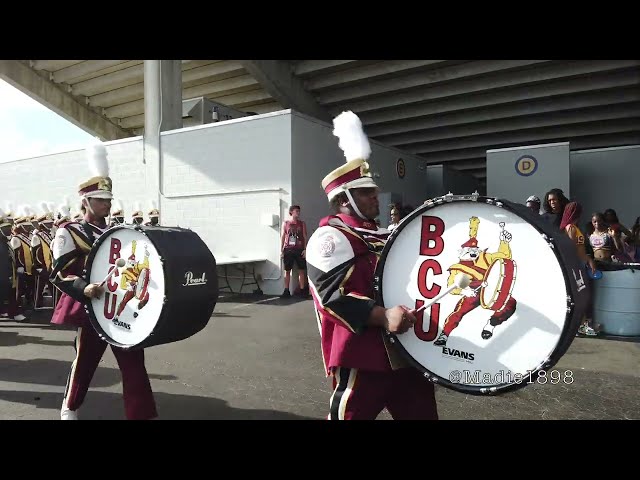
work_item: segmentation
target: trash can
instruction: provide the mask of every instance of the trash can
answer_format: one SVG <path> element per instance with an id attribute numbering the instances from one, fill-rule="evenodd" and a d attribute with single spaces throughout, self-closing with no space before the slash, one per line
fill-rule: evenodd
<path id="1" fill-rule="evenodd" d="M 597 262 L 597 267 L 602 273 L 602 278 L 593 281 L 593 319 L 596 324 L 600 324 L 602 332 L 609 335 L 632 337 L 640 336 L 640 263 L 609 263 Z"/>

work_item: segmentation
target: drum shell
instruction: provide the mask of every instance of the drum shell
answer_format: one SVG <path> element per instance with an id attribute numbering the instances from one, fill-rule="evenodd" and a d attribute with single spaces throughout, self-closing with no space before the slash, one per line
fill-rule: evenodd
<path id="1" fill-rule="evenodd" d="M 205 328 L 213 312 L 218 299 L 218 282 L 215 258 L 206 245 L 196 233 L 188 229 L 176 227 L 150 226 L 116 226 L 103 235 L 95 244 L 87 261 L 87 271 L 90 271 L 94 255 L 101 242 L 108 239 L 116 230 L 127 228 L 137 230 L 146 237 L 159 253 L 163 271 L 165 287 L 162 311 L 151 334 L 141 342 L 133 346 L 121 344 L 106 336 L 89 304 L 87 309 L 91 323 L 103 339 L 109 343 L 129 350 L 147 348 L 152 346 L 175 342 L 188 338 Z M 204 274 L 207 280 L 205 284 L 193 286 L 185 286 L 185 276 L 188 271 Z M 156 275 L 152 270 L 151 276 Z"/>
<path id="2" fill-rule="evenodd" d="M 558 343 L 548 357 L 543 359 L 535 372 L 529 378 L 531 382 L 519 382 L 488 388 L 452 383 L 430 372 L 429 367 L 419 363 L 406 351 L 402 344 L 393 334 L 387 333 L 391 341 L 414 367 L 421 371 L 427 379 L 451 389 L 474 395 L 481 395 L 503 393 L 521 388 L 535 380 L 541 370 L 550 370 L 567 351 L 576 335 L 582 319 L 587 309 L 590 293 L 589 284 L 583 264 L 578 256 L 576 247 L 572 240 L 563 232 L 543 219 L 540 215 L 534 215 L 526 206 L 513 203 L 507 200 L 484 197 L 479 197 L 475 200 L 467 199 L 454 201 L 489 203 L 505 208 L 522 218 L 543 236 L 562 265 L 562 271 L 567 289 L 567 302 L 566 319 Z M 392 247 L 395 239 L 401 235 L 404 226 L 416 218 L 428 213 L 431 208 L 446 203 L 445 197 L 441 197 L 432 205 L 424 205 L 418 208 L 403 220 L 390 236 L 380 258 L 375 275 L 376 304 L 388 308 L 394 305 L 385 305 L 382 284 L 382 277 L 387 254 Z M 544 272 L 541 272 L 541 281 L 544 281 Z M 575 281 L 581 277 L 581 281 Z"/>
<path id="3" fill-rule="evenodd" d="M 144 227 L 144 231 L 162 255 L 165 278 L 165 307 L 153 333 L 140 347 L 144 347 L 178 341 L 190 337 L 204 328 L 210 319 L 218 299 L 219 291 L 216 264 L 214 256 L 197 234 L 191 230 L 165 227 Z M 196 270 L 206 275 L 207 284 L 195 286 L 184 286 L 186 272 Z M 180 236 L 174 236 L 175 231 L 183 232 Z"/>

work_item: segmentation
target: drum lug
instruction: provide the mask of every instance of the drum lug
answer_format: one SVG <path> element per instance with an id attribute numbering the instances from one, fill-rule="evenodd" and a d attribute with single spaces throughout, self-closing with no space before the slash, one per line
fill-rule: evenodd
<path id="1" fill-rule="evenodd" d="M 168 300 L 167 301 L 167 297 L 166 294 L 163 298 L 163 304 L 166 304 Z"/>

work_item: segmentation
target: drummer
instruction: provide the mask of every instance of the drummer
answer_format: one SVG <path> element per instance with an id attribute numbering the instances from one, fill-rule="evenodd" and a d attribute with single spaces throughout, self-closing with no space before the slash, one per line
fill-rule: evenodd
<path id="1" fill-rule="evenodd" d="M 83 219 L 79 222 L 72 221 L 61 223 L 56 233 L 53 248 L 54 263 L 50 281 L 62 292 L 53 314 L 52 323 L 72 326 L 78 328 L 75 344 L 76 355 L 68 378 L 61 409 L 61 420 L 78 420 L 77 412 L 84 400 L 94 374 L 108 344 L 97 335 L 82 305 L 94 298 L 100 298 L 105 291 L 97 284 L 90 284 L 82 276 L 85 263 L 93 244 L 108 228 L 106 221 L 111 208 L 112 192 L 112 181 L 108 174 L 107 154 L 104 145 L 96 145 L 89 150 L 89 164 L 92 168 L 94 176 L 81 184 L 78 192 L 82 202 Z M 157 416 L 156 406 L 145 366 L 143 350 L 125 350 L 112 345 L 111 348 L 117 360 L 123 379 L 123 393 L 126 418 L 134 420 L 151 419 Z"/>
<path id="2" fill-rule="evenodd" d="M 372 178 L 367 161 L 371 150 L 357 115 L 347 111 L 334 119 L 334 134 L 340 138 L 339 145 L 344 149 L 347 162 L 331 172 L 322 180 L 322 186 L 335 213 L 320 220 L 320 226 L 309 239 L 307 253 L 309 287 L 312 294 L 321 330 L 321 347 L 326 376 L 333 378 L 333 392 L 330 398 L 328 419 L 341 420 L 375 419 L 385 407 L 394 419 L 438 419 L 433 383 L 424 380 L 418 370 L 409 366 L 388 341 L 384 331 L 403 333 L 412 327 L 417 320 L 407 307 L 401 306 L 386 308 L 374 305 L 374 269 L 389 234 L 387 229 L 379 229 L 374 222 L 379 213 L 378 188 Z M 345 149 L 345 145 L 352 145 L 353 149 Z"/>

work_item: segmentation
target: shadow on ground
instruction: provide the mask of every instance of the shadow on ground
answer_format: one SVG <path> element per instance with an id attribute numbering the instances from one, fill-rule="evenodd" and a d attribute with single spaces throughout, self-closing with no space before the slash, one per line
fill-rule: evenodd
<path id="1" fill-rule="evenodd" d="M 0 359 L 0 381 L 18 383 L 48 385 L 65 387 L 73 359 L 71 357 L 68 362 L 58 360 L 38 358 L 29 360 Z M 119 369 L 99 366 L 93 378 L 91 387 L 108 387 L 121 383 L 122 378 Z M 163 380 L 176 380 L 176 376 L 168 375 L 161 375 L 150 373 L 149 378 Z"/>
<path id="2" fill-rule="evenodd" d="M 155 392 L 155 399 L 160 419 L 183 420 L 318 420 L 314 418 L 301 416 L 286 412 L 262 409 L 242 409 L 230 407 L 225 401 L 215 398 Z M 80 419 L 89 420 L 124 420 L 124 407 L 122 395 L 117 393 L 96 391 L 89 391 L 84 404 L 79 413 Z M 0 400 L 16 403 L 21 403 L 35 406 L 39 409 L 51 409 L 51 419 L 56 421 L 59 417 L 59 412 L 62 399 L 61 394 L 53 392 L 12 391 L 8 392 L 0 392 Z"/>

